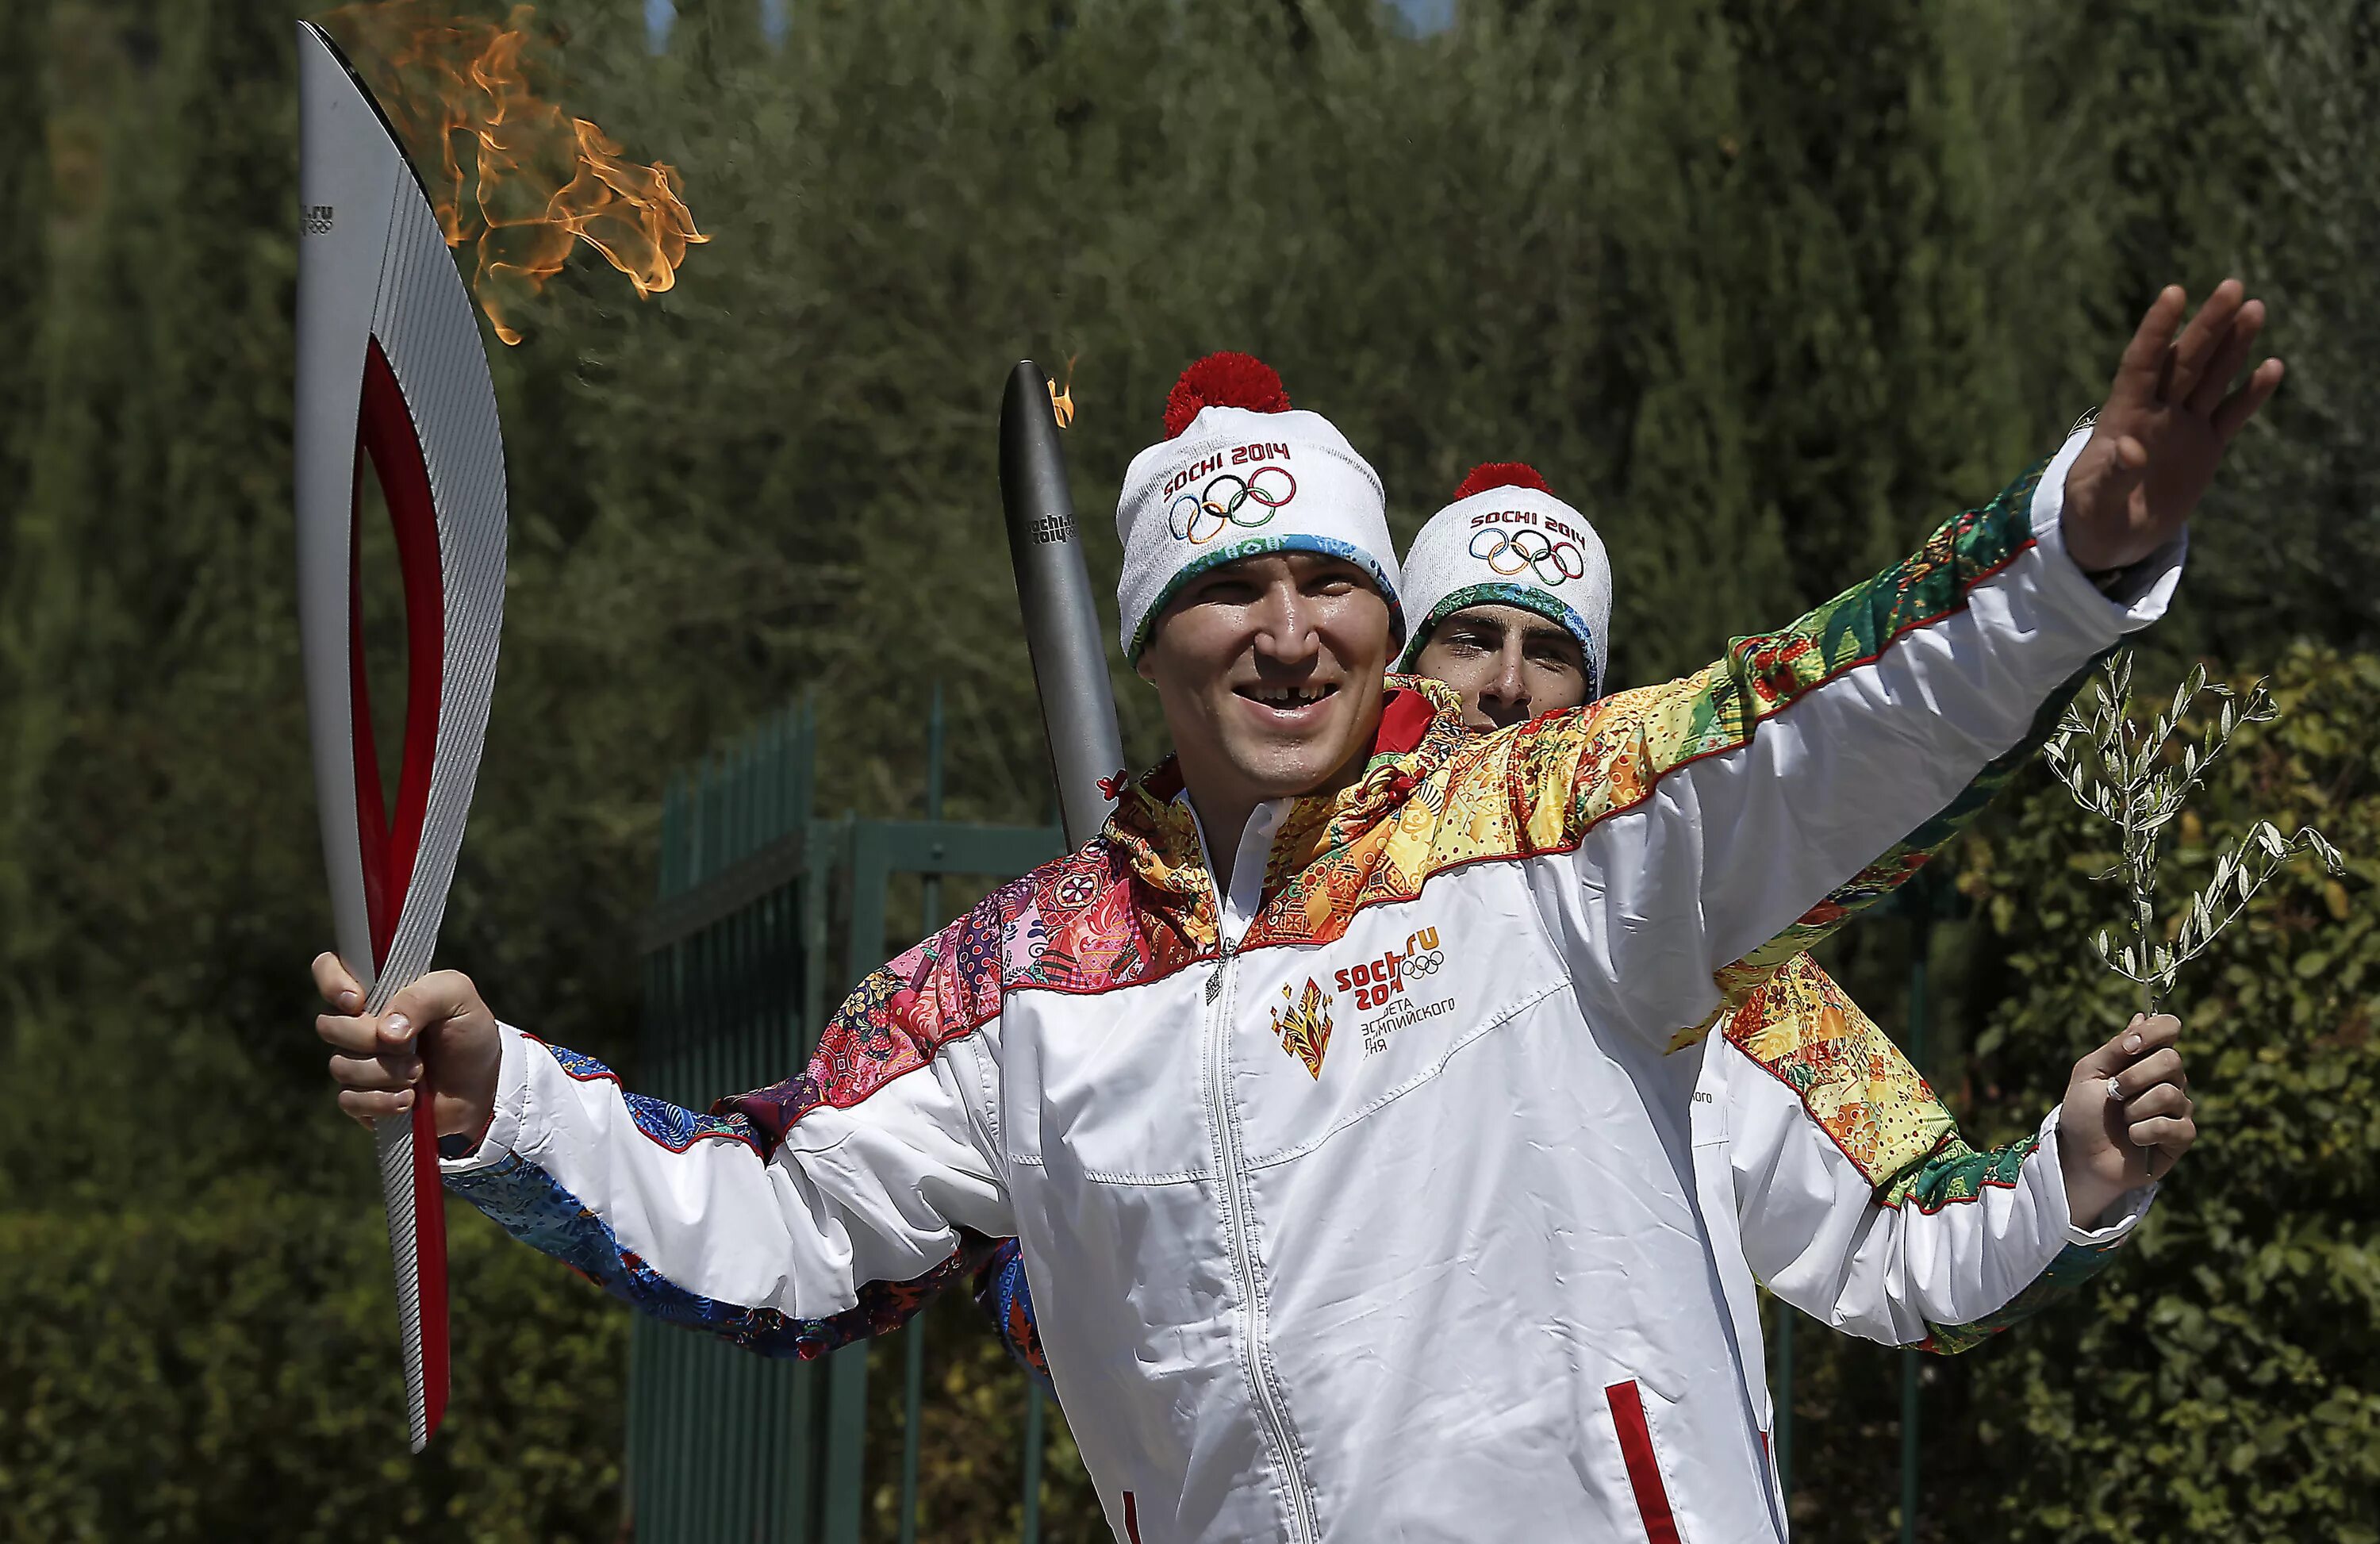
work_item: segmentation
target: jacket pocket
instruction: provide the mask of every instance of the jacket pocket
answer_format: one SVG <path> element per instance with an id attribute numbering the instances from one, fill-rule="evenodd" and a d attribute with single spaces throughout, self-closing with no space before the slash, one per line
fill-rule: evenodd
<path id="1" fill-rule="evenodd" d="M 1633 1380 L 1607 1386 L 1605 1392 L 1613 1417 L 1630 1485 L 1650 1544 L 1682 1544 L 1656 1452 L 1640 1390 Z"/>

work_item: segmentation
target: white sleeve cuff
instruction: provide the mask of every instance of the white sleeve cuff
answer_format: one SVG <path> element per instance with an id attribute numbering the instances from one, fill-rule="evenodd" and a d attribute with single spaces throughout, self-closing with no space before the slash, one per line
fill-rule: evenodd
<path id="1" fill-rule="evenodd" d="M 2108 641 L 2148 626 L 2164 615 L 2177 590 L 2187 552 L 2187 529 L 2126 571 L 2111 593 L 2101 591 L 2074 562 L 2065 547 L 2062 527 L 2063 494 L 2070 471 L 2095 432 L 2088 425 L 2075 431 L 2042 474 L 2034 491 L 2030 517 L 2034 537 L 2047 561 L 2046 582 L 2063 607 L 2102 623 Z"/>
<path id="2" fill-rule="evenodd" d="M 2107 1215 L 2107 1219 L 2098 1228 L 2085 1229 L 2070 1220 L 2065 1234 L 2067 1243 L 2099 1248 L 2111 1247 L 2125 1241 L 2146 1215 L 2156 1195 L 2157 1185 L 2153 1182 L 2148 1185 L 2124 1193 Z"/>
<path id="3" fill-rule="evenodd" d="M 2064 1244 L 2104 1249 L 2122 1244 L 2146 1215 L 2158 1190 L 2155 1182 L 2122 1194 L 2096 1227 L 2084 1227 L 2070 1215 L 2062 1172 L 2062 1156 L 2057 1140 L 2062 1106 L 2053 1106 L 2038 1129 L 2035 1161 L 2044 1163 L 2047 1187 L 2044 1198 L 2058 1223 Z"/>
<path id="4" fill-rule="evenodd" d="M 478 1148 L 465 1158 L 440 1161 L 442 1174 L 460 1174 L 489 1167 L 511 1155 L 519 1140 L 527 1114 L 528 1093 L 528 1046 L 520 1030 L 499 1022 L 501 1061 L 492 1118 Z"/>

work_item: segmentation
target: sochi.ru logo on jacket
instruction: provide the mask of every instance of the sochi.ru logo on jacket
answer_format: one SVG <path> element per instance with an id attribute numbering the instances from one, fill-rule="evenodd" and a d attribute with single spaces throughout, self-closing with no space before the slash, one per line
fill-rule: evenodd
<path id="1" fill-rule="evenodd" d="M 1390 1035 L 1414 1025 L 1453 1013 L 1456 1003 L 1452 994 L 1419 1003 L 1411 994 L 1415 982 L 1436 976 L 1445 964 L 1435 928 L 1423 928 L 1409 935 L 1402 950 L 1393 949 L 1374 959 L 1337 973 L 1336 979 L 1342 989 L 1355 991 L 1357 1011 L 1373 1014 L 1356 1027 L 1367 1056 L 1387 1051 Z"/>
<path id="2" fill-rule="evenodd" d="M 1409 934 L 1402 949 L 1390 949 L 1376 958 L 1336 971 L 1333 980 L 1340 992 L 1354 992 L 1358 1012 L 1395 1007 L 1362 1027 L 1367 1052 L 1383 1051 L 1389 1031 L 1452 1010 L 1451 997 L 1417 1009 L 1406 997 L 1408 979 L 1434 976 L 1444 965 L 1436 928 L 1425 928 Z M 1318 1081 L 1333 1026 L 1330 1011 L 1335 997 L 1310 977 L 1301 993 L 1286 983 L 1281 988 L 1284 1004 L 1271 1009 L 1271 1027 L 1285 1050 L 1303 1064 Z"/>
<path id="3" fill-rule="evenodd" d="M 1434 974 L 1443 964 L 1436 928 L 1424 928 L 1409 935 L 1402 951 L 1393 949 L 1372 960 L 1336 972 L 1335 983 L 1339 991 L 1355 992 L 1355 1008 L 1360 1012 L 1382 1006 L 1406 991 L 1406 977 L 1425 977 Z"/>

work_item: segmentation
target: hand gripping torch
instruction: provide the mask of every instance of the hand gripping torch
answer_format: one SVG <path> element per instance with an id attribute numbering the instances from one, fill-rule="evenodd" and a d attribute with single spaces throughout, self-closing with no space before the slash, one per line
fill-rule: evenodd
<path id="1" fill-rule="evenodd" d="M 431 962 L 461 841 L 486 726 L 502 616 L 506 537 L 505 468 L 493 390 L 475 314 L 423 188 L 386 120 L 328 35 L 298 22 L 301 225 L 296 336 L 295 481 L 300 621 L 312 760 L 337 946 L 376 1015 Z M 375 1135 L 395 1269 L 413 1450 L 420 1453 L 441 1419 L 449 1383 L 444 1227 L 431 1089 L 422 1084 L 408 1119 L 381 1119 Z M 394 801 L 384 799 L 368 698 L 358 596 L 362 470 L 369 460 L 393 524 L 407 635 L 406 706 Z"/>

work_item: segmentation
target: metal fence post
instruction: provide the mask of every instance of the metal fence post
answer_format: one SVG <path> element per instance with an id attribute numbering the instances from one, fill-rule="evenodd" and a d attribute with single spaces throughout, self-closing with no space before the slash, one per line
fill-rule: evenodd
<path id="1" fill-rule="evenodd" d="M 863 1518 L 868 1343 L 865 1339 L 839 1348 L 829 1356 L 822 1544 L 859 1544 Z M 865 979 L 882 960 L 890 858 L 882 822 L 855 821 L 850 832 L 851 908 L 845 979 L 856 983 Z"/>
<path id="2" fill-rule="evenodd" d="M 900 1544 L 916 1544 L 918 1523 L 922 1412 L 925 1362 L 925 1315 L 915 1315 L 905 1328 L 904 1425 L 899 1534 Z M 928 730 L 925 813 L 929 822 L 940 822 L 942 812 L 945 721 L 942 685 L 937 680 L 933 690 Z M 941 875 L 929 873 L 921 882 L 921 930 L 929 937 L 941 923 Z"/>
<path id="3" fill-rule="evenodd" d="M 1022 1520 L 1020 1531 L 1021 1544 L 1040 1544 L 1040 1496 L 1045 1441 L 1045 1397 L 1038 1383 L 1028 1380 L 1025 1441 Z"/>

